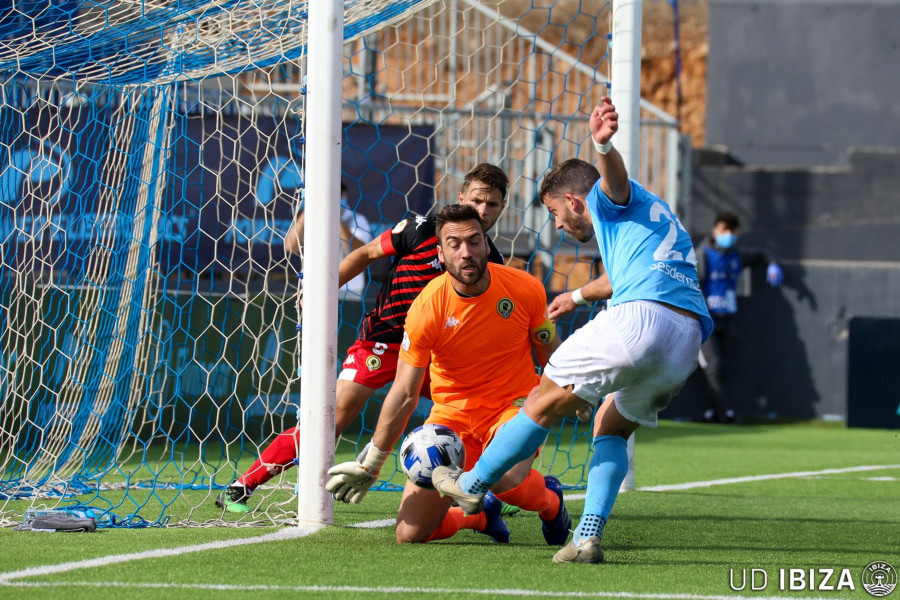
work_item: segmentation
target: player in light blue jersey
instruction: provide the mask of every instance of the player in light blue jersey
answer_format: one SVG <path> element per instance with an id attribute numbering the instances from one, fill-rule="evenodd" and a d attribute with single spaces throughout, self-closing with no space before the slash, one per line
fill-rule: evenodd
<path id="1" fill-rule="evenodd" d="M 578 158 L 569 160 L 547 173 L 538 195 L 554 218 L 556 227 L 584 243 L 596 237 L 606 274 L 563 298 L 550 316 L 590 300 L 609 298 L 609 307 L 568 338 L 552 355 L 538 386 L 531 391 L 523 409 L 499 431 L 470 472 L 438 467 L 432 476 L 436 490 L 454 498 L 466 512 L 480 512 L 485 492 L 513 465 L 536 452 L 555 423 L 586 406 L 598 406 L 594 421 L 593 455 L 590 460 L 584 512 L 571 542 L 554 555 L 553 562 L 599 563 L 604 560 L 601 544 L 602 532 L 628 469 L 626 440 L 640 426 L 656 427 L 658 412 L 665 408 L 697 365 L 700 345 L 712 332 L 712 323 L 697 281 L 696 260 L 689 236 L 667 204 L 629 178 L 621 156 L 610 143 L 618 127 L 618 116 L 609 98 L 604 97 L 590 115 L 591 138 L 599 154 L 599 170 Z"/>

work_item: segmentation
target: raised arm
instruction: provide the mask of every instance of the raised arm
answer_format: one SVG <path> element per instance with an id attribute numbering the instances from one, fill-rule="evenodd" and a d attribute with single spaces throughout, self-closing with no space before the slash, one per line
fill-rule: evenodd
<path id="1" fill-rule="evenodd" d="M 602 178 L 600 186 L 603 192 L 616 204 L 623 205 L 627 204 L 630 197 L 630 184 L 627 171 L 622 157 L 612 145 L 611 141 L 618 128 L 618 116 L 610 98 L 603 96 L 599 105 L 595 106 L 591 114 L 589 123 L 592 139 L 599 155 L 598 168 Z"/>

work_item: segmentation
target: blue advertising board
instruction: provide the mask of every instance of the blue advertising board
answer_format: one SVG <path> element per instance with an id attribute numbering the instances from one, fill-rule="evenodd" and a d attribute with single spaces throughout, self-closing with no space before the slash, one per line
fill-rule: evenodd
<path id="1" fill-rule="evenodd" d="M 160 230 L 164 243 L 159 255 L 163 274 L 174 268 L 190 268 L 198 273 L 218 269 L 261 272 L 286 259 L 282 241 L 290 225 L 304 185 L 302 166 L 304 147 L 298 122 L 292 125 L 261 118 L 251 124 L 245 117 L 219 117 L 220 125 L 214 136 L 203 136 L 211 128 L 206 118 L 181 119 L 176 126 Z M 433 204 L 434 164 L 427 145 L 432 129 L 426 126 L 403 127 L 353 124 L 343 129 L 342 179 L 348 189 L 348 207 L 365 215 L 374 228 L 382 229 L 403 218 L 408 211 L 427 212 Z"/>
<path id="2" fill-rule="evenodd" d="M 223 277 L 233 273 L 262 274 L 286 260 L 282 240 L 291 222 L 304 185 L 302 167 L 304 148 L 300 120 L 269 117 L 175 115 L 167 149 L 161 204 L 142 216 L 137 200 L 142 183 L 141 161 L 151 160 L 158 149 L 139 142 L 121 152 L 114 144 L 122 137 L 109 125 L 119 119 L 114 106 L 95 102 L 89 106 L 62 108 L 53 115 L 36 104 L 23 111 L 1 111 L 0 139 L 11 151 L 0 156 L 0 237 L 4 264 L 14 268 L 51 268 L 78 285 L 84 265 L 99 242 L 114 232 L 118 248 L 127 249 L 136 218 L 156 217 L 158 234 L 155 238 L 135 237 L 140 244 L 149 239 L 162 275 Z M 348 206 L 366 216 L 376 231 L 384 230 L 410 211 L 424 213 L 433 205 L 434 161 L 427 144 L 433 132 L 431 126 L 345 125 L 343 132 L 342 179 L 348 188 Z M 112 158 L 128 163 L 121 176 L 110 173 Z"/>

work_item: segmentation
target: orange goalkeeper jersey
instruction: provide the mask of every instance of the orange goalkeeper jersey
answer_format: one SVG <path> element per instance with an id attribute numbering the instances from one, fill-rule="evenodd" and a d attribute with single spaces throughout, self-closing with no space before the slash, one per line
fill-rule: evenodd
<path id="1" fill-rule="evenodd" d="M 406 363 L 416 367 L 430 366 L 432 397 L 434 402 L 460 409 L 482 409 L 501 408 L 524 396 L 539 382 L 532 356 L 531 334 L 547 322 L 546 293 L 541 283 L 529 273 L 501 265 L 488 263 L 491 280 L 488 290 L 476 297 L 464 298 L 454 290 L 447 272 L 430 282 L 414 301 L 407 316 L 400 356 Z"/>

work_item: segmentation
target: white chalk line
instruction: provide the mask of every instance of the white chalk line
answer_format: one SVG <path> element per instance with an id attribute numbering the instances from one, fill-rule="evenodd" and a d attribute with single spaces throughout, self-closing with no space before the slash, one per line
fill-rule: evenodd
<path id="1" fill-rule="evenodd" d="M 651 486 L 640 488 L 641 491 L 661 492 L 666 491 L 676 491 L 721 485 L 769 480 L 810 477 L 815 476 L 879 470 L 900 469 L 900 465 L 873 465 L 811 471 L 801 471 L 797 472 L 728 478 L 689 483 Z"/>
<path id="2" fill-rule="evenodd" d="M 299 527 L 286 528 L 266 535 L 228 540 L 223 540 L 200 544 L 170 548 L 157 549 L 134 553 L 111 555 L 96 558 L 50 565 L 37 566 L 15 571 L 0 573 L 0 585 L 9 585 L 11 580 L 29 577 L 54 574 L 81 569 L 97 567 L 146 559 L 176 556 L 183 554 L 221 549 L 251 544 L 271 542 L 304 537 L 316 532 L 325 526 L 303 528 Z"/>
<path id="3" fill-rule="evenodd" d="M 372 529 L 392 526 L 396 524 L 396 519 L 382 519 L 379 520 L 364 522 L 357 523 L 346 526 L 352 528 L 368 529 Z"/>
<path id="4" fill-rule="evenodd" d="M 729 478 L 683 483 L 641 487 L 637 491 L 654 492 L 681 491 L 693 489 L 741 483 L 780 479 L 812 477 L 816 476 L 881 470 L 900 469 L 900 465 L 867 465 L 862 466 L 812 471 L 804 471 Z M 565 500 L 580 500 L 585 498 L 585 494 L 565 495 Z"/>
<path id="5" fill-rule="evenodd" d="M 305 537 L 320 530 L 323 526 L 307 528 L 287 528 L 266 535 L 171 548 L 108 556 L 53 565 L 38 566 L 0 574 L 0 586 L 23 586 L 94 585 L 88 582 L 66 584 L 46 582 L 15 582 L 14 580 L 140 560 L 166 557 L 251 544 L 262 543 Z M 870 465 L 855 467 L 752 476 L 646 487 L 639 491 L 674 491 L 763 480 L 808 477 L 817 475 L 892 469 L 900 469 L 900 465 Z M 720 596 L 674 595 L 631 595 L 623 592 L 618 595 L 606 594 L 593 594 L 585 597 L 655 598 L 663 600 L 691 599 L 696 600 L 714 600 Z M 395 522 L 391 518 L 354 524 L 349 527 L 364 528 L 373 528 L 389 526 Z M 274 590 L 281 589 L 313 591 L 320 590 L 339 591 L 344 588 L 322 588 L 313 587 L 270 587 Z M 509 595 L 553 595 L 556 593 L 522 590 L 512 590 Z M 567 500 L 584 499 L 584 494 L 566 495 Z M 105 582 L 104 585 L 132 585 Z M 724 596 L 732 600 L 738 600 L 738 596 Z M 208 589 L 221 589 L 209 583 Z M 233 589 L 257 589 L 252 587 L 238 587 Z M 370 588 L 382 592 L 389 588 Z M 768 600 L 754 595 L 753 600 Z M 357 592 L 368 588 L 352 588 Z M 490 590 L 491 593 L 499 593 L 503 590 Z M 144 586 L 156 584 L 134 584 Z M 164 584 L 169 587 L 176 587 L 171 584 Z M 476 590 L 469 593 L 482 593 Z"/>
<path id="6" fill-rule="evenodd" d="M 157 589 L 170 589 L 226 591 L 303 592 L 373 594 L 383 594 L 387 593 L 423 595 L 428 594 L 448 597 L 452 595 L 465 594 L 493 596 L 568 598 L 604 598 L 636 600 L 844 600 L 838 597 L 818 598 L 807 597 L 716 595 L 641 593 L 631 592 L 608 592 L 598 591 L 590 592 L 531 590 L 527 589 L 437 588 L 392 586 L 388 587 L 353 586 L 289 586 L 267 585 L 211 584 L 135 583 L 124 582 L 19 582 L 6 585 L 25 588 L 71 586 L 84 587 L 111 587 Z"/>

